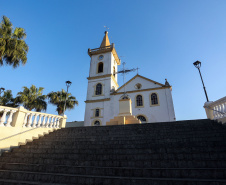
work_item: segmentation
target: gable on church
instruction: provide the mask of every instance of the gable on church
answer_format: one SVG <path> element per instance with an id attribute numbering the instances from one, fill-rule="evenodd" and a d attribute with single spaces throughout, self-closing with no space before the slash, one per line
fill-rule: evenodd
<path id="1" fill-rule="evenodd" d="M 115 93 L 120 93 L 124 92 L 124 86 L 126 86 L 125 89 L 126 87 L 126 92 L 135 91 L 145 90 L 150 89 L 148 90 L 154 89 L 152 90 L 157 89 L 166 88 L 166 86 L 165 85 L 160 83 L 144 77 L 140 75 L 137 75 L 135 76 L 130 80 L 119 88 L 117 89 Z M 169 88 L 168 86 L 167 88 Z"/>

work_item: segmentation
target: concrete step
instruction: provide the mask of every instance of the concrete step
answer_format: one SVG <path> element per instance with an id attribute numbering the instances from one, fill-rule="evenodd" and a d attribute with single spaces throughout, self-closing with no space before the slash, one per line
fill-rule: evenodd
<path id="1" fill-rule="evenodd" d="M 61 165 L 38 165 L 34 164 L 12 163 L 0 163 L 0 170 L 25 171 L 34 172 L 55 173 L 74 174 L 78 175 L 101 176 L 112 176 L 133 177 L 137 177 L 168 178 L 196 178 L 203 179 L 207 178 L 220 179 L 225 179 L 226 173 L 226 168 L 137 168 L 115 167 L 99 167 L 85 166 L 87 167 L 80 166 L 80 167 Z"/>
<path id="2" fill-rule="evenodd" d="M 197 140 L 203 140 L 207 138 L 205 137 L 209 137 L 209 140 L 214 139 L 212 140 L 220 139 L 218 140 L 226 139 L 225 132 L 221 132 L 223 133 L 200 133 L 196 134 L 192 133 L 193 134 L 185 133 L 181 134 L 181 135 L 165 134 L 158 134 L 150 136 L 148 136 L 152 133 L 150 133 L 147 135 L 138 134 L 128 135 L 126 136 L 122 134 L 123 135 L 105 135 L 107 136 L 102 135 L 94 136 L 95 135 L 89 136 L 78 136 L 74 135 L 70 136 L 70 135 L 61 136 L 53 135 L 48 137 L 44 137 L 41 139 L 35 139 L 34 142 L 38 141 L 37 140 L 41 141 L 45 140 L 46 141 L 66 141 L 64 140 L 73 141 L 93 140 L 100 141 L 117 140 L 121 141 L 122 140 L 154 140 L 165 140 L 163 141 L 169 140 L 173 140 L 177 141 L 179 140 L 190 141 L 194 136 L 196 139 Z"/>
<path id="3" fill-rule="evenodd" d="M 134 155 L 137 154 L 165 154 L 163 153 L 172 154 L 178 154 L 199 153 L 209 153 L 214 152 L 218 153 L 225 152 L 225 148 L 223 147 L 208 147 L 204 146 L 206 147 L 171 147 L 173 148 L 166 147 L 162 147 L 142 148 L 144 149 L 136 148 L 122 148 L 116 149 L 110 148 L 107 150 L 99 149 L 95 149 L 91 150 L 87 148 L 81 149 L 72 149 L 64 148 L 66 149 L 60 148 L 42 148 L 40 147 L 37 151 L 37 148 L 15 148 L 11 151 L 14 153 L 42 153 L 51 153 L 66 154 L 70 155 L 71 154 L 94 154 L 92 153 L 99 154 L 129 154 L 133 153 Z"/>
<path id="4" fill-rule="evenodd" d="M 130 160 L 143 160 L 147 161 L 152 160 L 226 160 L 226 154 L 225 152 L 217 153 L 216 152 L 210 153 L 188 153 L 190 154 L 185 153 L 181 154 L 181 153 L 172 154 L 168 153 L 156 154 L 157 153 L 136 154 L 132 153 L 128 154 L 119 154 L 115 153 L 109 154 L 100 154 L 94 153 L 90 154 L 86 154 L 74 153 L 76 154 L 58 153 L 16 153 L 12 152 L 14 153 L 8 153 L 4 155 L 3 153 L 2 157 L 4 158 L 4 156 L 10 157 L 13 158 L 39 158 L 50 159 L 54 158 L 56 160 L 62 160 L 66 159 L 75 160 L 86 160 L 84 159 L 91 160 Z"/>
<path id="5" fill-rule="evenodd" d="M 63 184 L 61 183 L 62 184 L 56 183 L 47 183 L 39 182 L 23 181 L 16 180 L 6 179 L 0 179 L 0 185 L 65 185 L 67 184 Z"/>
<path id="6" fill-rule="evenodd" d="M 106 149 L 150 149 L 154 148 L 154 149 L 159 146 L 159 148 L 166 148 L 171 149 L 183 147 L 186 148 L 193 148 L 204 147 L 208 148 L 215 147 L 224 147 L 225 149 L 226 142 L 211 142 L 205 141 L 207 142 L 189 142 L 185 143 L 181 142 L 173 143 L 161 143 L 153 144 L 155 143 L 133 144 L 111 144 L 107 142 L 106 143 L 94 144 L 89 144 L 81 143 L 79 144 L 75 143 L 59 142 L 46 143 L 34 144 L 20 146 L 21 149 L 28 149 L 26 148 L 35 149 L 41 149 L 39 148 L 48 149 L 54 148 L 57 149 L 62 149 L 62 150 L 70 148 L 71 150 L 80 149 L 88 149 L 92 150 L 99 149 L 105 150 Z"/>
<path id="7" fill-rule="evenodd" d="M 156 159 L 148 160 L 111 160 L 104 159 L 98 160 L 94 160 L 87 158 L 85 158 L 85 160 L 78 159 L 80 160 L 73 160 L 68 158 L 66 159 L 57 160 L 53 158 L 20 158 L 14 157 L 16 158 L 8 157 L 1 157 L 0 160 L 1 163 L 5 162 L 10 163 L 19 163 L 40 164 L 62 165 L 86 166 L 95 166 L 106 167 L 110 166 L 115 167 L 137 167 L 142 168 L 146 167 L 161 168 L 225 168 L 226 166 L 226 160 L 194 160 L 163 160 L 165 159 L 160 160 Z"/>
<path id="8" fill-rule="evenodd" d="M 107 185 L 116 185 L 114 184 L 121 185 L 133 185 L 154 184 L 169 185 L 194 184 L 198 184 L 213 185 L 211 184 L 221 185 L 226 183 L 226 180 L 220 179 L 212 179 L 204 178 L 206 179 L 186 178 L 151 178 L 153 177 L 146 178 L 132 177 L 110 176 L 91 176 L 83 175 L 67 174 L 45 173 L 21 171 L 14 171 L 0 170 L 0 178 L 17 180 L 22 181 L 26 180 L 27 181 L 43 183 L 74 184 L 79 184 L 77 185 L 83 184 L 96 185 L 100 184 Z"/>
<path id="9" fill-rule="evenodd" d="M 226 126 L 211 120 L 193 120 L 176 122 L 114 126 L 109 126 L 70 128 L 61 129 L 14 149 L 0 157 L 0 184 L 79 184 L 88 185 L 121 184 L 131 185 L 150 184 L 155 185 L 159 184 L 164 185 L 225 185 L 226 169 Z"/>

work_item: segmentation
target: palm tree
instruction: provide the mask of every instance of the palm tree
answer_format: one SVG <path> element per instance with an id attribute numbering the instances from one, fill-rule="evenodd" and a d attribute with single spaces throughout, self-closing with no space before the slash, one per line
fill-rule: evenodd
<path id="1" fill-rule="evenodd" d="M 15 102 L 21 104 L 27 109 L 30 111 L 33 109 L 35 109 L 35 111 L 39 112 L 43 110 L 46 111 L 47 107 L 47 104 L 45 100 L 46 99 L 46 95 L 43 95 L 43 87 L 35 88 L 37 87 L 33 85 L 29 88 L 24 86 L 22 92 L 18 92 L 17 96 L 15 100 Z"/>
<path id="2" fill-rule="evenodd" d="M 74 108 L 76 104 L 77 106 L 78 104 L 78 102 L 75 97 L 70 94 L 72 93 L 68 93 L 62 89 L 62 91 L 52 92 L 48 94 L 47 95 L 48 99 L 49 97 L 49 103 L 50 103 L 57 106 L 56 112 L 57 111 L 59 116 L 60 115 L 64 112 L 65 99 L 66 99 L 66 103 L 65 110 L 68 109 L 70 110 Z"/>
<path id="3" fill-rule="evenodd" d="M 13 97 L 12 92 L 11 90 L 7 90 L 6 92 L 5 90 L 3 96 L 0 96 L 0 106 L 15 107 L 16 107 L 19 105 L 15 103 L 15 99 Z M 2 117 L 3 113 L 4 112 L 0 112 L 0 118 Z"/>
<path id="4" fill-rule="evenodd" d="M 12 92 L 11 90 L 7 90 L 6 92 L 5 90 L 3 96 L 0 96 L 0 106 L 17 107 L 19 105 L 15 103 L 15 98 L 13 98 Z"/>
<path id="5" fill-rule="evenodd" d="M 5 16 L 3 16 L 3 20 L 0 24 L 0 65 L 4 65 L 4 60 L 6 64 L 11 65 L 15 68 L 19 66 L 22 62 L 23 66 L 27 61 L 28 45 L 25 43 L 24 39 L 26 38 L 26 34 L 24 29 L 22 28 L 18 28 L 16 27 L 13 32 L 13 26 L 11 22 L 10 23 L 10 19 Z"/>

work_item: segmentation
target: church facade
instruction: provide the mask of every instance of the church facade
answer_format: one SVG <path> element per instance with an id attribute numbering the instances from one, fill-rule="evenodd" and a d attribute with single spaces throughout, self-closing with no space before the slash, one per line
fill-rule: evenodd
<path id="1" fill-rule="evenodd" d="M 87 96 L 85 101 L 86 105 L 85 111 L 84 126 L 104 125 L 119 114 L 119 101 L 126 88 L 126 93 L 132 101 L 132 115 L 139 119 L 143 123 L 160 122 L 175 121 L 175 116 L 172 96 L 171 92 L 172 88 L 167 81 L 163 84 L 157 82 L 137 74 L 120 88 L 117 82 L 117 77 L 118 67 L 121 63 L 116 51 L 114 44 L 110 44 L 107 30 L 100 47 L 95 49 L 88 49 L 88 53 L 91 58 L 89 75 L 88 80 Z"/>

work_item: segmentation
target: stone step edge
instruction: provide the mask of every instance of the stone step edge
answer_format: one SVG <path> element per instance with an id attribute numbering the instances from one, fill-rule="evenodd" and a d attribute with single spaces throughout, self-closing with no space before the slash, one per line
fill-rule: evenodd
<path id="1" fill-rule="evenodd" d="M 129 167 L 117 167 L 111 166 L 107 167 L 95 166 L 80 166 L 64 165 L 60 165 L 48 164 L 48 166 L 62 167 L 66 167 L 81 168 L 94 168 L 105 169 L 110 168 L 117 169 L 121 168 L 119 169 L 132 169 L 137 170 L 135 169 L 146 170 L 226 170 L 226 168 L 145 168 Z M 41 164 L 25 163 L 12 163 L 0 162 L 0 164 L 13 165 L 22 165 L 39 166 L 46 166 L 46 164 Z"/>
<path id="2" fill-rule="evenodd" d="M 140 155 L 172 155 L 170 154 L 177 155 L 193 155 L 198 154 L 213 155 L 213 154 L 218 156 L 219 155 L 223 154 L 226 155 L 225 151 L 218 151 L 217 153 L 214 151 L 204 151 L 200 152 L 194 151 L 196 152 L 190 152 L 189 150 L 189 154 L 187 151 L 174 152 L 170 152 L 172 151 L 166 153 L 165 151 L 163 152 L 152 152 L 146 151 L 136 152 L 132 154 L 131 153 L 129 154 L 125 152 L 114 152 L 116 153 L 110 152 L 106 153 L 106 152 L 93 153 L 85 152 L 77 152 L 67 153 L 61 152 L 63 153 L 56 152 L 50 153 L 52 152 L 46 153 L 40 152 L 33 152 L 21 151 L 24 153 L 20 154 L 22 153 L 19 151 L 15 151 L 11 152 L 6 152 L 4 153 L 8 153 L 11 155 L 18 154 L 24 155 L 28 154 L 37 155 L 62 155 L 62 154 L 70 156 L 71 155 L 81 155 L 83 154 L 92 156 L 95 155 L 95 156 L 104 155 L 108 156 L 109 155 L 125 155 L 129 156 Z M 116 149 L 119 150 L 121 149 Z"/>
<path id="3" fill-rule="evenodd" d="M 0 182 L 14 183 L 19 184 L 21 183 L 31 185 L 35 184 L 33 185 L 40 185 L 40 182 L 35 182 L 27 181 L 23 181 L 19 180 L 21 181 L 16 180 L 6 179 L 0 179 Z M 42 185 L 63 185 L 65 184 L 51 183 L 43 183 L 42 181 Z"/>
<path id="4" fill-rule="evenodd" d="M 200 160 L 199 158 L 198 162 L 214 162 L 212 161 L 216 162 L 217 161 L 222 162 L 226 162 L 226 159 L 208 159 Z M 62 159 L 68 161 L 69 161 L 69 160 L 74 162 L 77 161 L 83 162 L 86 161 L 94 161 L 90 159 L 91 160 L 87 160 L 83 159 L 85 160 L 73 159 L 74 160 L 70 159 Z M 191 160 L 193 159 L 188 160 L 182 159 L 177 160 L 175 159 L 172 161 L 177 161 L 181 162 L 182 161 L 189 162 L 193 161 L 191 162 L 197 162 L 197 160 Z M 12 159 L 10 158 L 15 159 L 21 159 L 21 157 L 13 157 L 3 156 L 1 157 L 0 158 L 1 159 Z M 170 160 L 168 159 L 154 159 L 150 161 L 163 161 L 165 162 Z M 143 159 L 139 160 L 136 160 L 136 162 L 146 162 L 151 160 L 148 159 Z M 51 160 L 49 159 L 53 160 L 52 158 L 40 158 L 38 159 L 47 160 Z M 106 160 L 94 160 L 97 161 L 113 161 L 110 159 Z M 30 160 L 31 159 L 35 159 L 32 157 L 26 157 L 26 159 Z M 121 161 L 125 161 L 124 159 L 120 159 L 118 160 L 114 160 L 118 162 Z M 3 161 L 1 160 L 0 160 L 1 163 Z M 128 161 L 126 162 L 130 162 L 132 161 Z"/>
<path id="5" fill-rule="evenodd" d="M 113 176 L 102 176 L 86 175 L 82 175 L 66 174 L 58 173 L 60 174 L 54 173 L 44 173 L 36 172 L 22 171 L 4 170 L 0 170 L 0 172 L 20 173 L 36 174 L 43 175 L 52 175 L 59 176 L 80 177 L 91 178 L 114 179 L 120 179 L 137 180 L 154 180 L 167 181 L 171 180 L 176 181 L 189 181 L 206 182 L 225 182 L 226 184 L 226 180 L 224 179 L 202 179 L 180 178 L 156 178 L 138 177 L 131 177 Z"/>

